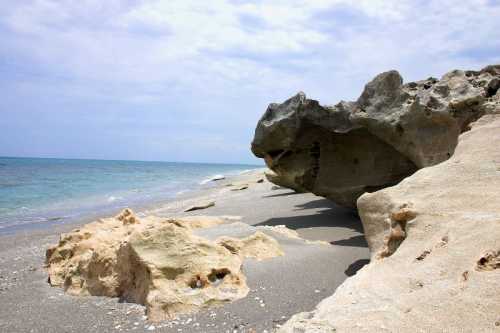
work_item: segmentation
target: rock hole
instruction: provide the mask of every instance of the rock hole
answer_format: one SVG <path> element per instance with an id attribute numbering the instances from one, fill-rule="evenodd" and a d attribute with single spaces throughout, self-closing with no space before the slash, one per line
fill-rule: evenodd
<path id="1" fill-rule="evenodd" d="M 500 268 L 500 251 L 489 251 L 484 254 L 477 262 L 476 266 L 476 270 L 481 271 L 491 271 Z"/>
<path id="2" fill-rule="evenodd" d="M 207 281 L 200 276 L 201 275 L 196 275 L 194 278 L 189 281 L 189 285 L 192 289 L 196 289 L 203 288 L 207 285 Z"/>
<path id="3" fill-rule="evenodd" d="M 425 259 L 431 252 L 430 250 L 426 250 L 422 252 L 416 259 L 417 261 L 421 261 Z"/>
<path id="4" fill-rule="evenodd" d="M 403 135 L 405 131 L 401 124 L 398 124 L 396 127 L 396 129 L 397 133 L 401 136 Z"/>
<path id="5" fill-rule="evenodd" d="M 216 285 L 220 284 L 225 277 L 226 276 L 231 273 L 227 268 L 224 268 L 220 269 L 212 269 L 211 273 L 207 276 L 209 281 L 214 285 Z"/>
<path id="6" fill-rule="evenodd" d="M 439 247 L 443 247 L 446 246 L 449 240 L 449 237 L 446 235 L 442 237 L 440 242 L 436 245 Z"/>

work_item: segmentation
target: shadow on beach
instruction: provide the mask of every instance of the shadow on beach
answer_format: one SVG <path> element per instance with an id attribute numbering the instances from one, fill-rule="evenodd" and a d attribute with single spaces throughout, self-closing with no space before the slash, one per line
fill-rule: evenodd
<path id="1" fill-rule="evenodd" d="M 368 259 L 359 259 L 348 266 L 344 273 L 349 277 L 354 276 L 357 272 L 358 271 L 370 262 L 370 260 Z"/>
<path id="2" fill-rule="evenodd" d="M 365 235 L 359 235 L 348 238 L 330 242 L 330 244 L 335 245 L 341 246 L 362 247 L 368 247 L 368 245 L 364 236 Z"/>
<path id="3" fill-rule="evenodd" d="M 282 193 L 267 195 L 263 196 L 263 198 L 270 198 L 281 197 L 294 195 L 301 194 L 300 192 L 292 191 L 288 192 Z"/>
<path id="4" fill-rule="evenodd" d="M 321 198 L 322 199 L 313 200 L 303 204 L 295 205 L 296 209 L 294 211 L 314 210 L 314 213 L 306 215 L 301 215 L 271 218 L 256 225 L 256 226 L 265 225 L 272 226 L 281 225 L 285 225 L 289 228 L 294 230 L 307 228 L 322 227 L 337 227 L 350 229 L 363 234 L 363 230 L 361 222 L 357 213 L 353 210 L 338 206 L 330 200 Z"/>

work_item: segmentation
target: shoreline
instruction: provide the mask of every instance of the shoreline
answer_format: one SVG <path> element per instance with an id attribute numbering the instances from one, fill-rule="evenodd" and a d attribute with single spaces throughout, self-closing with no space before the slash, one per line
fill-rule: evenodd
<path id="1" fill-rule="evenodd" d="M 244 174 L 239 173 L 235 174 L 224 175 L 225 179 L 213 181 L 206 178 L 197 183 L 195 187 L 186 189 L 176 193 L 170 197 L 156 198 L 137 200 L 134 202 L 126 204 L 125 202 L 113 207 L 99 207 L 96 212 L 88 211 L 75 213 L 76 217 L 66 216 L 61 217 L 55 216 L 50 218 L 45 216 L 44 221 L 15 224 L 4 226 L 0 226 L 0 236 L 9 235 L 14 235 L 19 232 L 41 231 L 60 226 L 73 226 L 85 224 L 101 218 L 116 215 L 123 209 L 128 207 L 139 213 L 153 211 L 176 202 L 195 198 L 216 188 L 217 184 L 235 179 L 236 180 Z M 266 169 L 261 167 L 242 171 L 251 175 L 252 174 Z"/>
<path id="2" fill-rule="evenodd" d="M 216 181 L 213 187 L 181 195 L 178 199 L 137 213 L 137 215 L 176 216 L 206 215 L 211 216 L 240 216 L 243 224 L 253 226 L 270 226 L 285 225 L 294 230 L 305 240 L 327 242 L 323 244 L 310 244 L 302 240 L 280 239 L 285 255 L 258 263 L 251 259 L 245 260 L 242 266 L 251 292 L 244 298 L 222 306 L 205 309 L 195 314 L 181 316 L 178 320 L 150 323 L 144 317 L 144 307 L 136 304 L 120 303 L 118 299 L 105 297 L 76 297 L 65 294 L 60 288 L 48 286 L 47 274 L 43 266 L 46 248 L 57 243 L 60 234 L 71 230 L 85 223 L 62 224 L 40 230 L 22 231 L 12 235 L 0 235 L 0 295 L 4 301 L 0 306 L 0 332 L 83 332 L 87 331 L 114 332 L 181 332 L 270 332 L 298 312 L 311 311 L 320 301 L 334 292 L 337 286 L 368 262 L 369 255 L 358 218 L 350 211 L 339 207 L 327 200 L 309 193 L 301 194 L 282 188 L 278 189 L 266 180 L 258 184 L 257 179 L 264 178 L 261 170 Z M 203 210 L 184 212 L 185 208 L 193 203 L 207 200 L 215 201 L 215 206 Z M 249 183 L 248 189 L 231 191 L 239 186 L 226 186 L 232 184 Z"/>

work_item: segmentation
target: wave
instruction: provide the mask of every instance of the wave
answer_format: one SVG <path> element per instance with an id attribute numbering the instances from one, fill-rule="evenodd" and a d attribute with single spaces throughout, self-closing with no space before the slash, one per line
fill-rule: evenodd
<path id="1" fill-rule="evenodd" d="M 118 197 L 113 196 L 109 196 L 107 200 L 109 202 L 114 202 L 119 200 L 123 200 L 123 197 L 118 196 Z"/>
<path id="2" fill-rule="evenodd" d="M 208 183 L 216 181 L 225 179 L 225 176 L 220 174 L 219 175 L 215 175 L 200 182 L 201 185 L 204 185 Z"/>
<path id="3" fill-rule="evenodd" d="M 22 185 L 23 184 L 17 183 L 0 183 L 0 188 L 7 188 L 18 187 Z"/>

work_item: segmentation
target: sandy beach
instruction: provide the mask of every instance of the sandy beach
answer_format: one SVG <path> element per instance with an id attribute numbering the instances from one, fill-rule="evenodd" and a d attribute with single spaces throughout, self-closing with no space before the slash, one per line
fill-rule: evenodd
<path id="1" fill-rule="evenodd" d="M 262 178 L 262 169 L 242 175 L 217 181 L 214 186 L 183 195 L 176 200 L 137 214 L 139 215 L 174 216 L 197 215 L 222 216 L 239 216 L 244 224 L 256 226 L 271 226 L 284 225 L 298 232 L 303 239 L 313 241 L 324 241 L 315 243 L 284 237 L 278 237 L 286 255 L 260 262 L 250 259 L 244 260 L 243 269 L 250 291 L 245 298 L 217 307 L 213 307 L 195 314 L 180 316 L 177 320 L 150 323 L 144 315 L 144 307 L 136 304 L 122 303 L 116 298 L 100 297 L 78 297 L 67 295 L 60 288 L 52 287 L 47 283 L 47 274 L 44 268 L 45 250 L 58 241 L 60 233 L 74 229 L 78 224 L 20 231 L 14 234 L 0 236 L 0 332 L 122 332 L 270 332 L 281 325 L 294 314 L 305 311 L 310 311 L 323 299 L 332 294 L 341 283 L 368 262 L 369 255 L 359 219 L 353 211 L 339 207 L 327 200 L 309 193 L 300 195 L 288 189 L 278 188 L 266 180 L 260 183 L 255 181 Z M 201 210 L 185 213 L 186 206 L 213 200 L 215 206 Z M 226 235 L 241 236 L 248 232 L 242 227 L 224 231 Z M 206 238 L 214 237 L 217 232 L 207 229 L 199 232 Z M 248 189 L 234 190 L 242 184 L 248 184 Z"/>
<path id="2" fill-rule="evenodd" d="M 500 6 L 500 1 L 287 1 L 174 0 L 130 1 L 25 0 L 0 2 L 0 84 L 2 91 L 0 102 L 0 333 L 119 333 L 123 332 L 208 333 L 383 333 L 500 332 Z"/>

